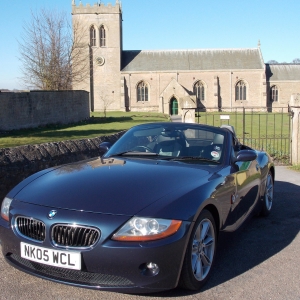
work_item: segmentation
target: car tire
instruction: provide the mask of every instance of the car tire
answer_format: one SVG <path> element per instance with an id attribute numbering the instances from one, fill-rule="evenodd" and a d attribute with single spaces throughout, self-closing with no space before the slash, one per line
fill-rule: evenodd
<path id="1" fill-rule="evenodd" d="M 271 173 L 272 172 L 268 172 L 265 189 L 263 197 L 263 201 L 262 208 L 260 215 L 263 216 L 268 216 L 271 210 L 273 202 L 273 194 L 274 184 L 273 177 Z"/>
<path id="2" fill-rule="evenodd" d="M 181 273 L 179 284 L 179 287 L 191 290 L 198 290 L 203 286 L 209 277 L 213 265 L 216 252 L 217 236 L 215 221 L 211 213 L 207 210 L 203 210 L 200 214 L 196 222 L 192 231 L 186 251 Z"/>

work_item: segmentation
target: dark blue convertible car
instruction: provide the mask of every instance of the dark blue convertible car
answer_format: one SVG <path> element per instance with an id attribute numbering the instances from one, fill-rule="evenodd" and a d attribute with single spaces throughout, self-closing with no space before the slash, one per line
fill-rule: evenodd
<path id="1" fill-rule="evenodd" d="M 253 214 L 269 215 L 272 205 L 275 168 L 267 152 L 256 151 L 239 143 L 231 126 L 221 128 L 197 124 L 177 123 L 155 123 L 136 126 L 130 129 L 113 146 L 106 141 L 99 146 L 104 156 L 44 170 L 27 178 L 7 194 L 1 205 L 0 236 L 3 255 L 8 263 L 29 274 L 62 283 L 83 287 L 129 293 L 155 292 L 179 287 L 196 291 L 207 281 L 214 264 L 218 240 L 223 233 L 235 231 Z"/>

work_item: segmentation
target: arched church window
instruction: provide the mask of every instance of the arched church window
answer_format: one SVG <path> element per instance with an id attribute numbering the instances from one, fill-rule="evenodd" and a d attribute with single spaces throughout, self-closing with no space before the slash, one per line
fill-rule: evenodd
<path id="1" fill-rule="evenodd" d="M 240 81 L 236 84 L 235 93 L 236 91 L 236 100 L 247 100 L 247 90 L 246 83 L 242 80 Z"/>
<path id="2" fill-rule="evenodd" d="M 103 25 L 100 27 L 100 47 L 105 47 L 106 45 L 106 31 Z"/>
<path id="3" fill-rule="evenodd" d="M 139 83 L 137 87 L 137 101 L 148 101 L 148 85 L 143 81 Z"/>
<path id="4" fill-rule="evenodd" d="M 272 86 L 270 90 L 270 101 L 273 102 L 278 102 L 278 90 L 277 86 Z"/>
<path id="5" fill-rule="evenodd" d="M 204 101 L 205 99 L 205 89 L 204 85 L 201 81 L 197 81 L 194 86 L 194 94 L 196 95 L 196 99 L 199 101 Z"/>
<path id="6" fill-rule="evenodd" d="M 93 25 L 90 29 L 90 45 L 92 46 L 96 46 L 96 31 L 94 26 Z"/>

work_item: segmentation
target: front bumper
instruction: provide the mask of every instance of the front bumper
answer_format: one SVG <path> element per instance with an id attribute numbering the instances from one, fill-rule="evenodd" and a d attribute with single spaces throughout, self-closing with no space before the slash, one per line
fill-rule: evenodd
<path id="1" fill-rule="evenodd" d="M 13 226 L 1 219 L 0 224 L 0 236 L 3 254 L 7 262 L 25 272 L 46 279 L 62 283 L 81 287 L 129 293 L 142 293 L 160 291 L 175 288 L 178 282 L 185 251 L 191 227 L 189 222 L 184 222 L 176 234 L 164 239 L 145 243 L 131 242 L 119 242 L 111 240 L 111 235 L 128 220 L 128 216 L 115 216 L 65 210 L 58 210 L 57 216 L 50 221 L 47 216 L 51 208 L 14 202 L 14 206 L 11 210 L 12 225 L 15 217 L 27 214 L 36 219 L 43 221 L 46 225 L 46 239 L 42 243 L 29 240 L 19 235 Z M 101 232 L 100 240 L 93 248 L 80 250 L 82 265 L 81 270 L 73 270 L 51 266 L 21 258 L 20 243 L 23 242 L 41 247 L 67 251 L 75 251 L 69 249 L 53 246 L 50 237 L 50 228 L 55 223 L 78 224 L 92 226 L 99 228 Z M 145 271 L 145 265 L 151 262 L 159 266 L 159 273 L 155 275 Z"/>

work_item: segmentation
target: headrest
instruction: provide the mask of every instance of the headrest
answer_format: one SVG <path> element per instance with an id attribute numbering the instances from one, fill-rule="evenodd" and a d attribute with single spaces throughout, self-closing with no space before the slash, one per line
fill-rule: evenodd
<path id="1" fill-rule="evenodd" d="M 232 125 L 228 125 L 225 124 L 221 125 L 221 128 L 225 128 L 229 130 L 235 135 L 235 130 L 233 126 Z"/>
<path id="2" fill-rule="evenodd" d="M 175 138 L 176 137 L 180 137 L 180 132 L 176 130 L 171 130 L 167 128 L 164 128 L 162 132 L 161 133 L 162 136 L 167 137 L 171 137 Z"/>
<path id="3" fill-rule="evenodd" d="M 213 144 L 223 144 L 224 140 L 224 136 L 220 134 L 215 134 L 213 141 Z"/>

